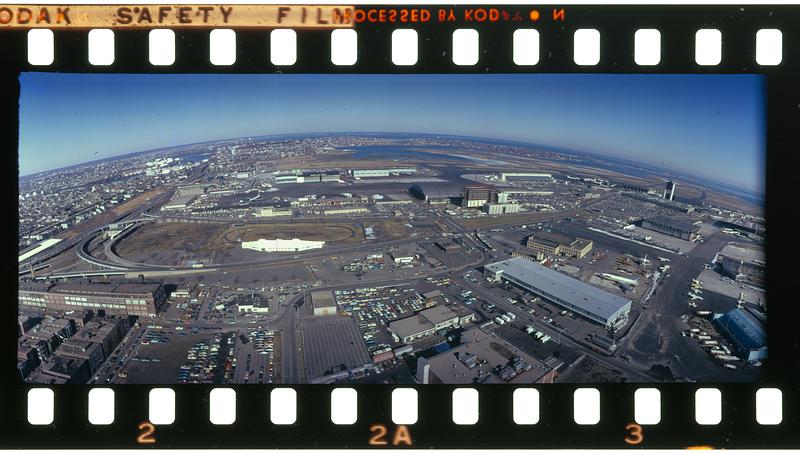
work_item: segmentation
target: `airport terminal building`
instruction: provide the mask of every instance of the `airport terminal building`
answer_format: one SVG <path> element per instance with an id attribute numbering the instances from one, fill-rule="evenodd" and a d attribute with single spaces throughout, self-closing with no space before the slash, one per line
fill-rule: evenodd
<path id="1" fill-rule="evenodd" d="M 617 329 L 626 323 L 631 307 L 631 301 L 610 293 L 524 258 L 519 257 L 486 265 L 483 274 L 497 281 L 503 281 L 513 284 L 594 322 L 604 325 L 610 329 Z"/>

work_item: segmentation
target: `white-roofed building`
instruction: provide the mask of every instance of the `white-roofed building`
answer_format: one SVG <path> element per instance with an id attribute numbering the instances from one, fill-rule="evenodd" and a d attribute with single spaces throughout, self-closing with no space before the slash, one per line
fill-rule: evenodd
<path id="1" fill-rule="evenodd" d="M 313 241 L 303 240 L 295 238 L 290 240 L 278 239 L 262 239 L 254 241 L 246 241 L 242 242 L 242 248 L 266 252 L 295 252 L 308 250 L 312 249 L 321 248 L 325 245 L 325 241 Z"/>
<path id="2" fill-rule="evenodd" d="M 513 284 L 592 321 L 602 324 L 611 329 L 616 329 L 624 325 L 627 320 L 631 306 L 631 301 L 600 289 L 524 258 L 519 257 L 486 265 L 484 273 L 497 281 L 503 281 Z"/>

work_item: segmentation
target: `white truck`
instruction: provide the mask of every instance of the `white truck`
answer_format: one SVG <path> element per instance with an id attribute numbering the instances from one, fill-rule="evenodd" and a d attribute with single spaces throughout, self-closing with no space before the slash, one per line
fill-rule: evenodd
<path id="1" fill-rule="evenodd" d="M 535 329 L 530 325 L 526 325 L 524 329 L 525 333 L 527 334 L 531 334 L 535 332 Z"/>
<path id="2" fill-rule="evenodd" d="M 509 312 L 507 312 L 506 315 L 509 319 L 510 320 L 512 321 L 516 319 L 516 317 L 513 313 Z"/>
<path id="3" fill-rule="evenodd" d="M 499 324 L 497 325 L 502 325 L 506 322 L 502 317 L 498 316 L 494 318 L 495 323 Z"/>

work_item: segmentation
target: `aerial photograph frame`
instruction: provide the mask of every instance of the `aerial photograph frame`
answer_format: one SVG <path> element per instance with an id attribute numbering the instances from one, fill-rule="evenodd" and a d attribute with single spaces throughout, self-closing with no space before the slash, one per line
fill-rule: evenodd
<path id="1" fill-rule="evenodd" d="M 473 387 L 467 383 L 428 386 L 414 385 L 420 397 L 420 426 L 412 428 L 416 446 L 485 447 L 498 445 L 498 431 L 522 436 L 526 429 L 534 429 L 541 445 L 555 448 L 601 446 L 624 446 L 625 426 L 633 419 L 629 411 L 617 411 L 612 402 L 619 401 L 622 406 L 632 407 L 634 385 L 600 382 L 582 383 L 537 387 L 544 397 L 541 401 L 542 418 L 536 428 L 514 427 L 508 408 L 516 385 L 479 386 L 481 411 L 493 410 L 504 415 L 482 420 L 465 435 L 451 421 L 449 392 L 458 387 Z M 782 388 L 784 395 L 784 423 L 796 419 L 797 415 L 786 402 L 795 401 L 798 390 L 791 377 L 799 368 L 796 352 L 796 338 L 789 323 L 795 307 L 780 305 L 773 308 L 766 326 L 770 358 L 757 382 L 748 384 L 712 382 L 724 395 L 723 422 L 712 428 L 702 427 L 694 422 L 691 403 L 695 391 L 709 382 L 664 383 L 659 381 L 648 385 L 662 391 L 662 411 L 677 417 L 648 430 L 648 447 L 686 447 L 704 444 L 703 439 L 724 439 L 713 446 L 764 446 L 765 441 L 776 447 L 796 444 L 796 435 L 784 430 L 773 430 L 736 417 L 737 413 L 754 413 L 754 391 L 761 386 Z M 330 387 L 296 384 L 287 385 L 298 390 L 298 412 L 303 414 L 295 424 L 282 431 L 270 425 L 265 411 L 269 406 L 269 396 L 264 387 L 232 383 L 223 385 L 237 389 L 239 403 L 237 410 L 240 421 L 225 430 L 230 436 L 225 446 L 244 448 L 280 444 L 287 447 L 324 445 L 332 448 L 365 445 L 370 422 L 390 422 L 389 395 L 392 389 L 402 385 L 401 381 L 383 387 L 356 382 L 346 384 L 358 390 L 359 420 L 345 435 L 329 423 Z M 740 73 L 761 74 L 766 90 L 765 170 L 766 208 L 770 220 L 769 237 L 775 239 L 765 242 L 771 265 L 767 284 L 771 294 L 791 294 L 791 247 L 784 249 L 779 245 L 793 236 L 788 208 L 792 184 L 788 173 L 788 151 L 797 145 L 797 138 L 791 133 L 798 116 L 797 110 L 798 88 L 791 83 L 797 73 L 798 63 L 788 60 L 776 71 L 758 67 L 753 63 L 743 63 L 753 53 L 743 52 L 740 56 L 732 55 L 714 73 Z M 147 418 L 146 408 L 147 394 L 157 384 L 121 385 L 109 382 L 117 393 L 117 405 L 138 408 L 130 413 L 118 411 L 115 425 L 102 432 L 93 427 L 95 437 L 91 440 L 84 439 L 86 420 L 70 419 L 69 413 L 86 412 L 86 387 L 78 385 L 53 386 L 56 396 L 57 438 L 38 437 L 27 440 L 25 446 L 56 446 L 58 441 L 76 445 L 135 446 L 138 424 Z M 730 11 L 724 7 L 705 7 L 691 10 L 696 20 L 689 24 L 678 20 L 679 8 L 659 7 L 639 7 L 620 10 L 611 7 L 612 15 L 594 15 L 595 7 L 572 7 L 573 29 L 589 22 L 608 33 L 609 41 L 618 43 L 623 32 L 612 27 L 621 18 L 651 17 L 654 12 L 663 13 L 657 22 L 664 24 L 665 36 L 675 34 L 692 35 L 696 28 L 711 21 L 718 23 L 723 32 L 734 23 L 725 21 Z M 221 428 L 208 424 L 208 393 L 215 385 L 205 383 L 174 387 L 180 401 L 176 415 L 182 422 L 193 421 L 204 429 L 191 429 L 192 436 L 178 435 L 178 426 L 158 427 L 162 441 L 157 446 L 199 447 L 210 444 L 212 437 L 222 432 Z M 584 436 L 561 437 L 565 431 L 580 432 L 584 427 L 572 425 L 569 430 L 554 429 L 550 434 L 541 428 L 572 420 L 571 400 L 574 390 L 586 384 L 602 392 L 601 420 L 590 439 Z M 556 73 L 582 72 L 651 74 L 655 71 L 620 62 L 624 52 L 632 50 L 629 44 L 602 53 L 602 64 L 590 69 L 565 66 L 571 55 L 569 51 L 559 51 L 541 72 Z M 452 28 L 421 25 L 417 30 L 429 36 L 430 50 L 413 72 L 423 73 L 480 72 L 509 55 L 498 52 L 468 70 L 430 60 L 438 47 L 447 48 L 446 39 Z M 19 123 L 11 122 L 4 124 L 3 140 L 9 149 L 20 149 L 19 127 L 23 126 L 21 105 L 17 105 L 17 96 L 25 92 L 19 76 L 32 69 L 16 54 L 10 55 L 10 60 L 20 62 L 17 66 L 3 71 L 3 80 L 10 89 L 13 99 L 3 101 L 3 110 L 20 116 Z M 5 388 L 14 389 L 4 393 L 16 408 L 9 418 L 24 433 L 37 432 L 25 420 L 25 390 L 42 385 L 23 383 L 18 369 L 2 374 Z M 312 46 L 325 40 L 325 32 L 309 31 L 309 38 L 298 47 L 299 64 L 282 72 L 317 73 L 343 70 L 332 68 L 326 56 L 313 55 Z M 66 38 L 59 44 L 63 58 L 56 67 L 63 72 L 97 72 L 79 60 L 84 53 L 85 40 L 58 31 L 55 36 Z M 154 71 L 141 63 L 143 34 L 121 32 L 118 45 L 134 47 L 134 51 L 122 57 L 113 72 L 128 73 L 145 73 Z M 664 52 L 664 63 L 658 72 L 701 74 L 711 72 L 678 58 L 678 52 Z M 366 47 L 365 54 L 380 53 L 387 49 L 388 36 L 385 30 L 365 26 L 365 39 L 358 45 Z M 190 54 L 202 53 L 203 33 L 195 31 L 179 32 L 179 48 L 191 49 Z M 357 68 L 363 73 L 412 72 L 409 68 L 393 69 L 388 64 L 371 58 Z M 199 60 L 187 60 L 176 65 L 170 72 L 187 73 L 210 72 L 210 66 Z M 9 153 L 6 157 L 7 184 L 15 183 L 19 179 L 17 154 Z M 223 69 L 215 72 L 273 72 L 275 68 L 242 62 L 242 66 Z M 511 376 L 525 359 L 510 359 L 504 364 L 511 372 L 499 367 L 492 371 L 494 377 Z M 752 19 L 745 31 L 757 30 L 767 11 L 755 7 L 747 11 Z M 684 184 L 667 185 L 668 178 L 654 196 L 663 200 L 673 189 L 679 194 Z M 550 43 L 564 43 L 567 38 L 554 30 L 542 30 L 542 38 Z M 266 425 L 273 437 L 267 445 L 253 434 L 254 428 Z M 242 33 L 242 49 L 262 48 L 253 34 Z M 492 72 L 513 73 L 523 70 L 507 62 L 493 67 Z M 503 447 L 530 447 L 529 441 L 519 437 L 502 443 Z M 729 28 L 732 36 L 729 42 L 735 45 L 750 42 L 741 30 L 736 34 Z M 488 40 L 487 47 L 495 50 L 511 40 L 509 36 Z M 435 327 L 437 313 L 429 313 L 430 317 L 417 313 L 417 324 L 432 323 Z M 715 338 L 703 339 L 690 329 L 708 330 L 701 327 L 690 327 L 686 335 L 698 341 L 720 341 Z M 608 277 L 599 279 L 623 289 L 627 281 Z M 4 31 L 17 44 L 24 39 L 24 34 Z M 787 8 L 777 26 L 798 13 Z M 16 185 L 7 190 L 19 202 L 20 188 Z M 491 198 L 499 195 L 488 192 L 485 204 L 504 204 Z M 13 313 L 9 307 L 8 318 L 20 323 L 15 303 Z M 1 347 L 11 355 L 11 333 Z M 754 438 L 752 434 L 770 429 L 771 436 Z M 257 248 L 282 246 L 276 239 L 275 244 L 253 244 Z M 157 345 L 166 334 L 150 335 Z M 482 186 L 475 188 L 473 195 L 483 198 Z M 247 342 L 262 344 L 265 340 L 256 336 Z M 735 230 L 743 225 L 727 224 L 723 228 Z M 258 421 L 250 419 L 252 413 L 263 414 Z M 499 25 L 492 33 L 501 36 L 496 30 L 511 28 Z M 256 308 L 259 303 L 254 296 L 250 307 Z M 86 326 L 103 323 L 87 319 Z M 545 239 L 556 242 L 563 238 L 551 236 Z M 183 337 L 174 327 L 171 336 Z M 188 265 L 207 266 L 205 262 L 195 262 Z M 13 348 L 17 351 L 19 338 L 17 334 Z M 441 252 L 447 253 L 447 244 L 442 244 Z M 658 259 L 657 255 L 635 258 Z M 284 232 L 273 230 L 274 236 L 280 236 Z M 19 438 L 12 444 L 23 446 Z M 464 361 L 471 361 L 470 355 L 465 354 Z M 320 185 L 325 175 L 319 172 Z M 462 198 L 470 198 L 469 194 L 461 193 Z M 669 263 L 659 260 L 659 267 Z M 286 240 L 303 239 L 286 236 Z M 227 349 L 220 343 L 218 351 Z M 269 388 L 275 383 L 263 382 Z M 253 236 L 254 243 L 262 238 Z M 784 28 L 787 38 L 792 35 Z M 371 199 L 372 204 L 383 200 Z M 785 50 L 793 47 L 785 43 Z M 421 372 L 426 375 L 424 363 Z M 476 244 L 482 240 L 475 236 Z M 700 297 L 706 297 L 707 289 Z"/>

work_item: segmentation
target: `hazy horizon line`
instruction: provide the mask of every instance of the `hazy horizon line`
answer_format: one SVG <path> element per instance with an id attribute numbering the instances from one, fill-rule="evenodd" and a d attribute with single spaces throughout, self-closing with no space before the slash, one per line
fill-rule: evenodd
<path id="1" fill-rule="evenodd" d="M 257 135 L 246 135 L 163 146 L 155 148 L 133 151 L 103 158 L 84 161 L 61 167 L 57 167 L 19 175 L 19 180 L 51 172 L 63 170 L 99 162 L 121 159 L 134 155 L 160 151 L 179 147 L 237 140 L 245 138 L 260 138 L 298 136 L 304 137 L 320 135 L 397 135 L 451 137 L 478 140 L 485 140 L 513 144 L 518 146 L 550 148 L 551 151 L 557 152 L 586 153 L 609 160 L 616 160 L 632 164 L 643 165 L 680 174 L 692 178 L 696 178 L 719 184 L 757 196 L 765 197 L 765 193 L 754 189 L 735 185 L 728 182 L 710 178 L 706 176 L 688 173 L 686 170 L 668 167 L 659 168 L 648 162 L 637 161 L 596 150 L 580 150 L 557 145 L 529 142 L 491 137 L 425 132 L 355 131 L 344 131 L 338 132 L 332 131 L 310 132 L 306 131 Z"/>

